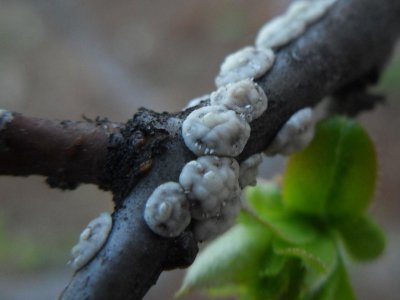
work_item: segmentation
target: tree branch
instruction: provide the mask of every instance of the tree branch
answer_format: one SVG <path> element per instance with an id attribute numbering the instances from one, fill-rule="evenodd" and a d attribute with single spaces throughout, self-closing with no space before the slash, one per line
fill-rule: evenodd
<path id="1" fill-rule="evenodd" d="M 92 121 L 59 121 L 28 117 L 21 114 L 3 111 L 1 117 L 4 121 L 0 131 L 0 174 L 6 175 L 25 176 L 34 174 L 48 176 L 47 181 L 51 187 L 57 187 L 63 189 L 73 189 L 80 183 L 104 184 L 106 180 L 104 172 L 108 148 L 112 146 L 112 138 L 124 125 L 99 119 Z"/>
<path id="2" fill-rule="evenodd" d="M 182 122 L 192 109 L 175 114 L 159 114 L 141 109 L 121 131 L 121 137 L 107 153 L 106 164 L 112 175 L 110 180 L 105 180 L 105 186 L 112 189 L 117 206 L 113 216 L 113 228 L 105 246 L 91 262 L 76 273 L 62 294 L 60 299 L 141 299 L 163 270 L 188 266 L 194 259 L 197 252 L 197 243 L 193 238 L 189 227 L 179 238 L 165 239 L 151 232 L 143 220 L 143 210 L 147 199 L 156 187 L 167 181 L 177 181 L 182 167 L 195 157 L 183 143 L 180 131 Z M 251 124 L 251 137 L 238 160 L 241 161 L 253 154 L 263 151 L 274 137 L 279 129 L 292 114 L 303 107 L 314 106 L 325 96 L 334 94 L 343 96 L 357 88 L 364 92 L 373 79 L 380 73 L 392 50 L 398 35 L 400 26 L 400 0 L 340 0 L 324 18 L 310 27 L 305 34 L 288 45 L 278 50 L 273 68 L 263 77 L 257 81 L 268 95 L 269 106 L 266 112 Z M 342 112 L 357 110 L 357 103 L 350 105 L 341 105 L 337 102 Z M 147 141 L 145 151 L 133 150 L 131 144 L 140 144 L 143 139 Z M 144 177 L 139 164 L 147 162 L 146 173 Z M 365 104 L 361 101 L 358 108 L 363 109 Z M 26 175 L 30 171 L 26 169 L 21 174 Z M 106 144 L 102 136 L 103 146 Z M 143 155 L 144 159 L 138 159 Z M 132 171 L 131 167 L 138 171 Z"/>

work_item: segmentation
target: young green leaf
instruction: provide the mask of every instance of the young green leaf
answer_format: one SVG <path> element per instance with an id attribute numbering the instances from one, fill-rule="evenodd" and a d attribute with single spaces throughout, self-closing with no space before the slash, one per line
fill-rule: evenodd
<path id="1" fill-rule="evenodd" d="M 338 228 L 347 250 L 353 258 L 361 261 L 374 259 L 382 253 L 385 247 L 385 237 L 383 232 L 381 229 L 370 217 L 364 215 L 356 219 L 350 221 L 339 226 Z"/>
<path id="2" fill-rule="evenodd" d="M 258 215 L 268 218 L 274 218 L 279 217 L 285 214 L 285 209 L 283 205 L 282 198 L 282 192 L 280 187 L 276 184 L 272 182 L 268 182 L 262 183 L 254 187 L 247 187 L 245 191 L 246 198 L 250 206 L 256 211 Z"/>
<path id="3" fill-rule="evenodd" d="M 275 239 L 273 241 L 273 247 L 276 254 L 297 257 L 301 259 L 308 265 L 317 271 L 326 275 L 328 275 L 333 271 L 336 266 L 337 262 L 337 257 L 338 253 L 336 245 L 332 237 L 327 233 L 321 235 L 311 242 L 304 245 L 293 245 L 286 243 L 281 240 Z"/>
<path id="4" fill-rule="evenodd" d="M 248 189 L 246 194 L 250 207 L 255 210 L 252 212 L 244 210 L 239 220 L 243 220 L 247 219 L 244 215 L 248 214 L 247 223 L 251 217 L 265 226 L 274 234 L 278 237 L 288 242 L 296 244 L 303 244 L 312 241 L 318 233 L 314 227 L 306 218 L 288 213 L 283 205 L 281 192 L 279 187 L 271 183 L 265 183 Z"/>
<path id="5" fill-rule="evenodd" d="M 340 260 L 336 269 L 328 280 L 321 288 L 321 289 L 309 297 L 305 298 L 308 300 L 356 300 L 346 269 L 342 261 Z"/>
<path id="6" fill-rule="evenodd" d="M 244 285 L 232 284 L 231 285 L 227 284 L 227 285 L 205 289 L 206 294 L 211 297 L 214 298 L 228 297 L 246 294 L 246 288 Z"/>
<path id="7" fill-rule="evenodd" d="M 298 244 L 302 244 L 307 243 L 313 240 L 317 235 L 317 230 L 306 220 L 301 217 L 290 215 L 285 216 L 280 219 L 269 219 L 264 217 L 258 216 L 256 212 L 248 211 L 250 210 L 243 209 L 238 218 L 239 223 L 246 224 L 256 224 L 265 226 L 264 231 L 269 232 L 278 238 L 283 240 L 289 243 Z"/>
<path id="8" fill-rule="evenodd" d="M 307 271 L 302 261 L 298 259 L 292 259 L 287 266 L 288 270 L 286 271 L 290 276 L 287 288 L 284 291 L 280 296 L 279 300 L 294 299 L 299 299 L 299 297 L 303 288 L 305 275 L 306 275 Z"/>
<path id="9" fill-rule="evenodd" d="M 313 241 L 317 236 L 317 230 L 308 222 L 300 217 L 294 216 L 290 216 L 284 219 L 276 220 L 271 220 L 272 227 L 275 228 L 275 233 L 276 231 L 278 237 L 290 243 L 298 245 L 308 243 Z"/>
<path id="10" fill-rule="evenodd" d="M 291 299 L 297 299 L 302 286 L 304 276 L 306 271 L 302 262 L 296 258 L 287 258 L 282 270 L 274 276 L 266 277 L 259 277 L 258 280 L 252 282 L 248 287 L 246 294 L 247 297 L 242 299 L 257 300 L 274 299 L 278 300 Z"/>
<path id="11" fill-rule="evenodd" d="M 259 274 L 262 277 L 270 277 L 278 275 L 283 269 L 288 259 L 288 257 L 284 255 L 278 255 L 274 253 L 272 248 L 270 252 L 267 256 L 266 254 L 265 260 L 262 264 L 260 269 Z"/>
<path id="12" fill-rule="evenodd" d="M 183 295 L 193 290 L 231 286 L 233 284 L 239 284 L 251 280 L 258 275 L 258 271 L 261 260 L 267 252 L 270 242 L 270 236 L 264 229 L 259 226 L 246 226 L 239 224 L 231 229 L 226 233 L 208 245 L 198 256 L 193 264 L 189 269 L 184 279 L 181 289 L 178 291 L 177 296 Z"/>
<path id="13" fill-rule="evenodd" d="M 353 217 L 362 214 L 368 205 L 374 193 L 377 169 L 376 157 L 373 144 L 365 131 L 354 121 L 341 117 L 335 117 L 322 122 L 317 127 L 316 136 L 308 148 L 301 152 L 292 155 L 288 162 L 283 183 L 283 201 L 289 209 L 298 212 L 308 215 L 317 216 L 323 219 L 340 219 Z"/>

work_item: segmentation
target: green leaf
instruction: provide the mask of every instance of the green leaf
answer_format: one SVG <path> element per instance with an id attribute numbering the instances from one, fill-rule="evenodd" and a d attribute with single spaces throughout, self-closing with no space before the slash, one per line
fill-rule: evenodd
<path id="1" fill-rule="evenodd" d="M 318 124 L 315 137 L 311 144 L 303 151 L 292 155 L 289 159 L 283 181 L 283 201 L 290 210 L 313 216 L 317 216 L 323 219 L 337 219 L 350 218 L 363 213 L 367 207 L 374 193 L 377 169 L 376 157 L 373 144 L 365 131 L 355 122 L 342 117 L 334 117 Z"/>
<path id="2" fill-rule="evenodd" d="M 261 277 L 256 281 L 252 282 L 245 294 L 248 297 L 241 297 L 244 299 L 259 300 L 272 299 L 276 300 L 283 299 L 297 299 L 301 289 L 305 272 L 302 262 L 296 258 L 290 258 L 285 261 L 284 267 L 276 276 L 268 277 Z"/>
<path id="3" fill-rule="evenodd" d="M 228 285 L 212 288 L 210 288 L 206 289 L 206 294 L 211 297 L 213 298 L 217 298 L 235 296 L 243 294 L 246 292 L 246 288 L 242 285 L 235 284 L 237 285 L 231 284 L 233 285 Z"/>
<path id="4" fill-rule="evenodd" d="M 335 271 L 328 280 L 321 288 L 321 289 L 314 294 L 306 299 L 313 300 L 356 300 L 346 269 L 342 261 L 340 261 Z"/>
<path id="5" fill-rule="evenodd" d="M 280 188 L 276 185 L 272 183 L 266 183 L 247 190 L 246 195 L 250 206 L 254 211 L 244 210 L 241 217 L 239 218 L 239 222 L 250 223 L 250 219 L 253 218 L 253 222 L 257 221 L 265 226 L 274 234 L 285 241 L 296 244 L 303 244 L 311 241 L 316 237 L 317 232 L 313 225 L 308 220 L 301 216 L 296 216 L 287 212 L 282 203 L 282 198 Z"/>
<path id="6" fill-rule="evenodd" d="M 287 269 L 286 273 L 289 273 L 290 277 L 289 279 L 288 286 L 281 295 L 279 299 L 283 300 L 290 299 L 298 299 L 301 294 L 303 288 L 305 275 L 306 275 L 307 271 L 303 264 L 301 260 L 296 259 L 289 262 L 288 267 L 288 271 Z"/>
<path id="7" fill-rule="evenodd" d="M 288 215 L 283 218 L 274 220 L 272 219 L 270 220 L 264 217 L 258 216 L 256 212 L 254 212 L 244 209 L 243 208 L 238 218 L 239 223 L 253 225 L 257 224 L 265 226 L 264 230 L 268 231 L 277 237 L 287 242 L 295 244 L 303 244 L 312 241 L 317 235 L 317 230 L 308 222 L 301 217 L 299 217 Z"/>
<path id="8" fill-rule="evenodd" d="M 275 239 L 273 242 L 273 247 L 276 254 L 297 257 L 301 259 L 308 265 L 312 268 L 321 273 L 328 275 L 333 271 L 337 263 L 338 250 L 334 241 L 332 237 L 327 233 L 321 235 L 313 241 L 304 245 L 291 245 L 280 240 Z"/>
<path id="9" fill-rule="evenodd" d="M 198 256 L 193 264 L 188 270 L 181 288 L 176 295 L 179 296 L 186 294 L 193 290 L 231 286 L 234 284 L 240 284 L 251 280 L 258 276 L 258 270 L 262 259 L 267 252 L 270 242 L 270 237 L 261 226 L 246 226 L 238 224 L 231 229 L 226 233 L 208 245 Z"/>
<path id="10" fill-rule="evenodd" d="M 269 255 L 267 255 L 259 272 L 260 277 L 270 277 L 278 275 L 283 269 L 288 259 L 287 256 L 275 254 L 271 249 Z"/>
<path id="11" fill-rule="evenodd" d="M 292 216 L 285 219 L 277 220 L 271 220 L 272 225 L 275 229 L 275 232 L 277 232 L 277 236 L 286 241 L 295 244 L 304 244 L 310 242 L 316 238 L 317 232 L 315 228 L 309 223 L 305 220 L 301 218 Z"/>
<path id="12" fill-rule="evenodd" d="M 362 261 L 375 259 L 384 251 L 385 245 L 385 237 L 382 230 L 370 217 L 363 215 L 363 216 L 341 225 L 338 228 L 347 250 L 351 256 L 355 259 Z"/>
<path id="13" fill-rule="evenodd" d="M 249 204 L 261 217 L 270 218 L 276 218 L 281 216 L 285 213 L 285 209 L 283 205 L 281 188 L 276 184 L 272 182 L 266 182 L 258 185 L 254 187 L 250 187 L 246 188 L 245 192 L 246 198 Z"/>
<path id="14" fill-rule="evenodd" d="M 248 226 L 253 227 L 251 226 L 257 227 L 261 227 L 265 226 L 262 221 L 260 217 L 255 213 L 246 209 L 247 208 L 242 208 L 237 217 L 237 222 L 245 226 Z"/>

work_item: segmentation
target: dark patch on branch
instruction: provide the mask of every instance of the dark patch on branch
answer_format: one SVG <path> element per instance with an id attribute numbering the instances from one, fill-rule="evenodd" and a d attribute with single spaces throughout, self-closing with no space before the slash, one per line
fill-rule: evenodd
<path id="1" fill-rule="evenodd" d="M 145 109 L 141 109 L 135 114 L 133 118 L 126 123 L 124 128 L 119 133 L 115 133 L 110 136 L 110 144 L 107 158 L 105 174 L 108 177 L 103 179 L 104 184 L 100 186 L 105 189 L 113 192 L 116 209 L 120 206 L 122 201 L 132 190 L 139 179 L 149 172 L 153 164 L 153 158 L 165 151 L 163 143 L 169 136 L 168 131 L 163 126 L 164 120 L 156 113 Z"/>

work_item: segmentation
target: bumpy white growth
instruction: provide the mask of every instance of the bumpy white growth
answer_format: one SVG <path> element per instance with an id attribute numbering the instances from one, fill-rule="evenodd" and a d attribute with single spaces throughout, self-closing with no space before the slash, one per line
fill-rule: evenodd
<path id="1" fill-rule="evenodd" d="M 157 187 L 147 201 L 144 214 L 144 219 L 152 231 L 164 237 L 176 237 L 188 226 L 191 220 L 188 201 L 181 186 L 175 182 L 167 182 Z"/>
<path id="2" fill-rule="evenodd" d="M 197 221 L 199 220 L 194 221 L 193 226 L 193 232 L 196 239 L 201 242 L 209 240 L 214 238 L 223 233 L 227 230 L 234 225 L 236 217 L 240 210 L 241 206 L 241 202 L 239 197 L 238 197 L 226 203 L 226 204 L 221 210 L 221 214 L 217 217 L 213 217 L 205 220 Z"/>
<path id="3" fill-rule="evenodd" d="M 222 208 L 230 202 L 237 198 L 240 194 L 240 190 L 238 181 L 239 173 L 239 166 L 235 159 L 230 158 L 213 156 L 203 156 L 194 161 L 187 163 L 180 174 L 179 181 L 186 193 L 190 202 L 192 218 L 198 220 L 203 220 L 221 215 Z"/>
<path id="4" fill-rule="evenodd" d="M 293 2 L 288 9 L 286 13 L 287 17 L 291 19 L 295 19 L 304 21 L 306 25 L 310 24 L 316 21 L 322 17 L 337 0 L 300 0 Z"/>
<path id="5" fill-rule="evenodd" d="M 217 87 L 219 87 L 245 79 L 250 78 L 258 78 L 265 74 L 272 66 L 275 58 L 273 51 L 269 49 L 257 49 L 253 47 L 246 47 L 226 57 L 220 68 L 220 72 L 215 81 Z"/>
<path id="6" fill-rule="evenodd" d="M 223 156 L 229 156 L 233 157 L 239 155 L 242 151 L 250 135 L 250 126 L 233 111 L 228 110 L 221 106 L 205 106 L 194 111 L 184 120 L 182 127 L 182 135 L 186 145 L 192 152 L 199 156 L 213 154 Z"/>
<path id="7" fill-rule="evenodd" d="M 4 129 L 8 123 L 12 121 L 13 120 L 13 116 L 12 113 L 6 110 L 0 109 L 0 131 Z"/>
<path id="8" fill-rule="evenodd" d="M 239 183 L 241 188 L 243 188 L 247 186 L 252 186 L 256 185 L 257 181 L 256 179 L 258 172 L 258 168 L 259 166 L 262 162 L 262 155 L 260 154 L 254 154 L 240 164 Z"/>
<path id="9" fill-rule="evenodd" d="M 256 39 L 256 47 L 246 47 L 226 57 L 215 80 L 218 90 L 212 93 L 192 100 L 187 107 L 192 107 L 209 98 L 211 106 L 203 107 L 192 112 L 183 123 L 182 132 L 185 143 L 192 152 L 201 157 L 186 164 L 181 173 L 179 180 L 190 202 L 190 210 L 193 220 L 193 232 L 198 241 L 208 240 L 225 231 L 232 225 L 241 206 L 240 195 L 240 187 L 256 184 L 257 170 L 263 159 L 260 154 L 253 155 L 240 165 L 240 175 L 237 162 L 232 158 L 202 155 L 236 156 L 241 153 L 250 135 L 250 128 L 247 123 L 259 117 L 267 109 L 268 103 L 265 93 L 253 80 L 263 76 L 272 66 L 275 59 L 273 49 L 283 46 L 297 38 L 305 31 L 307 26 L 322 17 L 336 0 L 300 0 L 293 3 L 285 14 L 272 20 L 262 27 Z M 311 108 L 305 108 L 295 113 L 282 128 L 266 151 L 267 155 L 282 154 L 290 154 L 303 148 L 310 142 L 314 134 L 315 119 Z M 168 219 L 171 209 L 163 202 L 156 210 L 159 216 L 158 220 Z"/>
<path id="10" fill-rule="evenodd" d="M 72 257 L 69 263 L 75 271 L 78 270 L 87 264 L 99 251 L 105 243 L 107 239 L 112 226 L 112 219 L 110 213 L 104 212 L 99 215 L 96 219 L 92 220 L 82 232 L 80 236 L 78 244 L 73 247 L 71 251 L 71 255 Z"/>
<path id="11" fill-rule="evenodd" d="M 298 19 L 290 19 L 285 15 L 277 17 L 272 20 L 264 25 L 260 30 L 256 38 L 256 46 L 262 49 L 277 48 L 287 44 L 299 36 L 305 31 L 306 27 L 305 23 Z"/>
<path id="12" fill-rule="evenodd" d="M 285 13 L 283 14 L 286 15 L 288 17 L 294 18 L 298 18 L 310 9 L 311 5 L 312 7 L 313 5 L 312 1 L 308 0 L 296 0 L 298 1 L 293 1 L 287 9 Z M 315 0 L 314 2 L 319 2 L 319 0 Z"/>
<path id="13" fill-rule="evenodd" d="M 297 38 L 306 30 L 306 26 L 314 22 L 323 16 L 333 4 L 337 0 L 299 0 L 301 1 L 296 1 L 290 6 L 285 14 L 275 18 L 264 25 L 260 30 L 256 38 L 256 47 L 263 49 L 275 49 L 285 45 Z"/>
<path id="14" fill-rule="evenodd" d="M 265 153 L 271 156 L 277 154 L 289 155 L 293 153 L 301 150 L 307 146 L 312 139 L 314 135 L 315 128 L 315 119 L 313 116 L 313 110 L 310 108 L 304 108 L 294 113 L 290 118 L 280 130 L 274 140 L 266 150 Z"/>
<path id="15" fill-rule="evenodd" d="M 268 103 L 267 97 L 261 87 L 250 79 L 246 79 L 241 81 L 223 86 L 211 94 L 210 101 L 212 105 L 222 105 L 229 109 L 233 110 L 239 114 L 244 119 L 249 122 L 259 117 L 267 109 Z"/>

